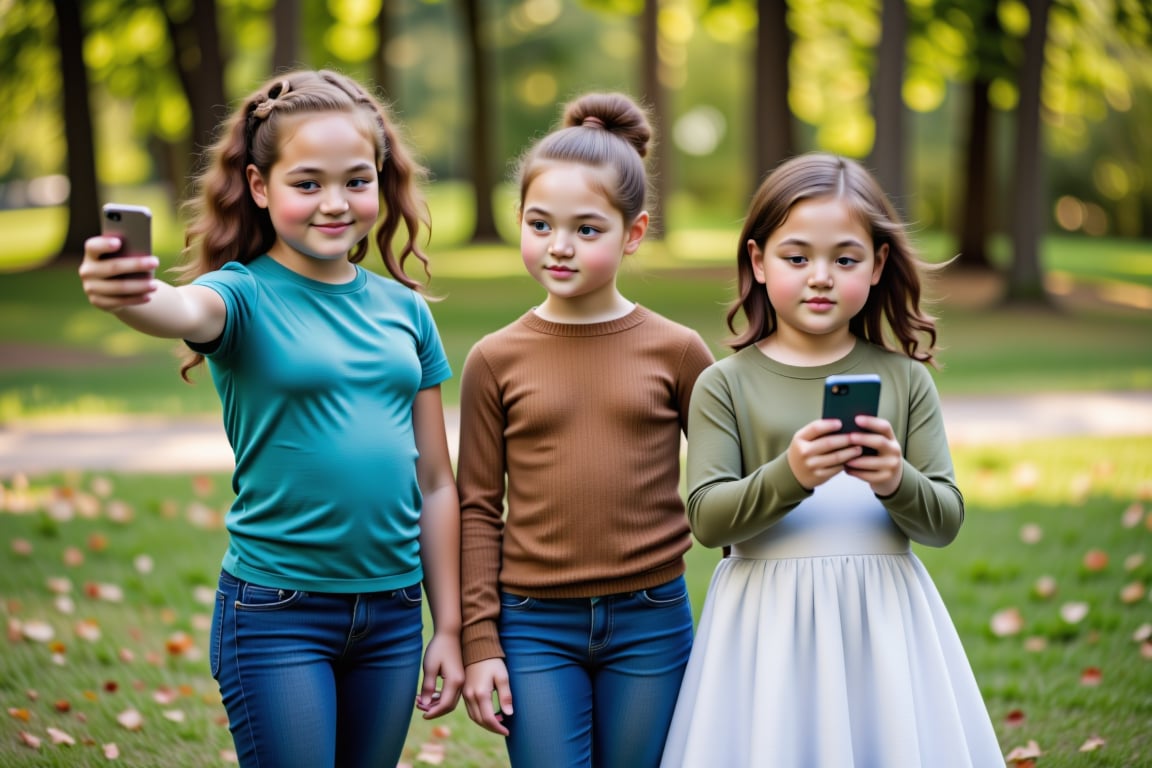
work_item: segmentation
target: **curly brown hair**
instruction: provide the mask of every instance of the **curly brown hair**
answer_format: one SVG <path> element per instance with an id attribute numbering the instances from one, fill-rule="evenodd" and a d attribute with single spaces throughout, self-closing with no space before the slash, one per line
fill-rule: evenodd
<path id="1" fill-rule="evenodd" d="M 252 164 L 264 176 L 279 158 L 282 125 L 303 115 L 342 113 L 356 122 L 375 145 L 382 215 L 374 239 L 387 271 L 399 282 L 414 290 L 423 290 L 424 284 L 405 274 L 405 262 L 413 255 L 429 277 L 429 260 L 418 242 L 421 225 L 430 230 L 428 210 L 418 185 L 427 178 L 427 170 L 417 163 L 402 140 L 389 106 L 351 78 L 331 70 L 300 70 L 277 75 L 244 99 L 234 113 L 221 124 L 216 142 L 205 152 L 202 170 L 195 177 L 195 195 L 184 205 L 188 215 L 182 263 L 174 270 L 180 282 L 189 282 L 232 261 L 246 263 L 267 252 L 277 238 L 267 211 L 257 206 L 250 193 L 245 169 Z M 369 248 L 369 237 L 354 245 L 347 258 L 353 263 L 361 262 Z M 180 369 L 183 377 L 205 358 L 192 352 Z M 402 222 L 408 235 L 397 254 L 392 241 Z"/>

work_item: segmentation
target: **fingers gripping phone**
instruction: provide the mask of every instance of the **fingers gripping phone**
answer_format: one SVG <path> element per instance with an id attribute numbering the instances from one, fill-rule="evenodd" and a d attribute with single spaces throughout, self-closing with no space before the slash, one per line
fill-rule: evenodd
<path id="1" fill-rule="evenodd" d="M 105 236 L 115 236 L 121 240 L 121 248 L 115 252 L 106 254 L 101 258 L 113 258 L 127 256 L 152 256 L 151 220 L 151 212 L 148 207 L 110 203 L 103 206 L 101 224 L 101 234 Z M 116 279 L 146 278 L 150 276 L 148 272 L 121 274 Z"/>
<path id="2" fill-rule="evenodd" d="M 828 376 L 825 381 L 822 419 L 835 418 L 841 421 L 840 433 L 863 431 L 855 422 L 855 416 L 860 415 L 877 416 L 878 410 L 881 382 L 880 376 L 873 374 Z M 864 446 L 863 451 L 864 455 L 876 455 L 876 450 Z"/>

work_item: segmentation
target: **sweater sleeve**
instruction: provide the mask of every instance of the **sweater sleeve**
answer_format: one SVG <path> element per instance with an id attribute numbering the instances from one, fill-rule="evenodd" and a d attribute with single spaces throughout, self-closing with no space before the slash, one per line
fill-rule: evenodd
<path id="1" fill-rule="evenodd" d="M 461 376 L 460 407 L 460 440 L 458 456 L 457 482 L 461 505 L 462 645 L 463 660 L 466 665 L 490 658 L 502 658 L 504 654 L 499 641 L 497 622 L 500 610 L 499 577 L 501 562 L 505 484 L 504 415 L 498 384 L 480 348 L 475 346 L 466 359 Z"/>
<path id="2" fill-rule="evenodd" d="M 692 395 L 696 383 L 701 373 L 715 361 L 711 351 L 701 337 L 693 331 L 689 338 L 680 361 L 676 395 L 678 404 L 682 431 L 687 434 Z"/>
<path id="3" fill-rule="evenodd" d="M 903 476 L 899 487 L 894 494 L 881 500 L 895 523 L 911 540 L 924 545 L 942 547 L 953 541 L 958 533 L 964 518 L 964 501 L 955 479 L 939 397 L 930 375 L 922 364 L 909 365 L 907 429 L 901 442 L 904 456 Z"/>
<path id="4" fill-rule="evenodd" d="M 726 380 L 718 367 L 714 366 L 700 375 L 691 401 L 687 466 L 689 522 L 695 536 L 705 546 L 718 547 L 745 541 L 774 524 L 812 494 L 795 479 L 784 453 L 745 473 L 739 412 Z"/>

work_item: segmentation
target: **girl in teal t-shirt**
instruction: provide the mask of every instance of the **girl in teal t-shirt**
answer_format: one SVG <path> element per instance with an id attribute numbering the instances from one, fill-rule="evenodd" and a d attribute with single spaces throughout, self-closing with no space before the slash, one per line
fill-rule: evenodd
<path id="1" fill-rule="evenodd" d="M 110 258 L 122 245 L 113 237 L 89 238 L 80 275 L 90 302 L 147 335 L 184 339 L 192 352 L 182 374 L 206 359 L 223 406 L 224 425 L 236 458 L 234 503 L 226 519 L 231 542 L 223 560 L 210 640 L 210 664 L 220 687 L 241 766 L 394 766 L 400 758 L 415 701 L 428 718 L 454 709 L 464 679 L 460 652 L 459 510 L 447 443 L 439 384 L 451 374 L 429 308 L 402 267 L 409 255 L 428 265 L 416 239 L 425 210 L 415 184 L 423 171 L 410 157 L 385 106 L 357 83 L 334 72 L 297 71 L 274 78 L 248 97 L 227 121 L 200 177 L 188 232 L 188 257 L 179 287 L 151 277 L 159 261 L 151 255 Z M 375 241 L 392 280 L 359 267 L 380 219 Z M 423 655 L 421 581 L 428 595 L 435 632 Z M 402 221 L 408 235 L 398 256 L 391 245 Z"/>

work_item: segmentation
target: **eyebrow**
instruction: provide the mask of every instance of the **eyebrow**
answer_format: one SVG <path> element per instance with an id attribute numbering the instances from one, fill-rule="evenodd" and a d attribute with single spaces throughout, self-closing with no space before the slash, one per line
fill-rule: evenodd
<path id="1" fill-rule="evenodd" d="M 297 166 L 285 172 L 289 175 L 301 174 L 310 175 L 317 175 L 325 173 L 325 169 L 317 167 L 305 166 Z M 360 162 L 343 169 L 343 173 L 361 173 L 369 171 L 374 171 L 375 167 L 371 164 L 366 162 Z"/>
<path id="2" fill-rule="evenodd" d="M 611 221 L 610 217 L 600 213 L 594 212 L 578 213 L 574 218 L 580 220 L 584 220 Z M 523 210 L 525 215 L 532 213 L 543 215 L 553 215 L 549 210 L 542 206 L 534 205 Z"/>
<path id="3" fill-rule="evenodd" d="M 855 238 L 847 238 L 836 243 L 835 247 L 839 248 L 844 247 L 866 248 L 865 244 L 861 241 Z M 783 246 L 786 245 L 811 246 L 810 241 L 804 239 L 796 236 L 792 236 L 780 241 L 779 245 Z"/>

